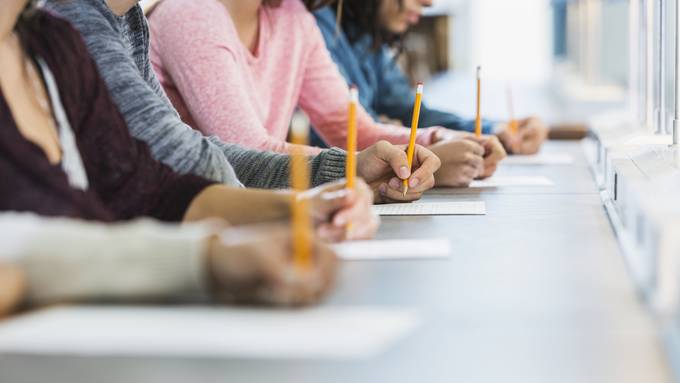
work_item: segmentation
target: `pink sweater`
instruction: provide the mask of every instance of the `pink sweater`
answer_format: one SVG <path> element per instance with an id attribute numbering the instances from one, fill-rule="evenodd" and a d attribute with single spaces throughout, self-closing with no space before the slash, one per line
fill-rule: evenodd
<path id="1" fill-rule="evenodd" d="M 260 11 L 260 31 L 256 56 L 242 44 L 227 9 L 218 0 L 163 0 L 150 17 L 151 35 L 151 57 L 154 68 L 170 99 L 185 122 L 208 135 L 214 135 L 229 143 L 237 143 L 250 148 L 287 153 L 293 145 L 286 142 L 291 118 L 297 105 L 307 114 L 323 139 L 332 146 L 346 147 L 347 108 L 348 96 L 347 86 L 326 48 L 325 43 L 313 17 L 299 0 L 284 0 L 279 8 L 262 7 Z M 358 148 L 363 149 L 381 139 L 400 145 L 408 142 L 409 132 L 407 128 L 376 123 L 362 108 L 358 114 Z M 431 145 L 434 128 L 418 130 L 418 144 Z M 306 154 L 317 154 L 320 148 L 306 147 Z"/>

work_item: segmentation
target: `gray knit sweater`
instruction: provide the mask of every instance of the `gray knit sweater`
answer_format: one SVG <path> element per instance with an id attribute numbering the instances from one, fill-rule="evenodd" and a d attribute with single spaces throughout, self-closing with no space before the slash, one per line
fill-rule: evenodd
<path id="1" fill-rule="evenodd" d="M 155 158 L 181 173 L 191 173 L 231 185 L 240 185 L 239 180 L 247 187 L 266 188 L 284 188 L 288 186 L 289 156 L 246 149 L 239 146 L 225 143 L 214 137 L 207 137 L 183 123 L 165 94 L 152 69 L 149 57 L 149 28 L 140 6 L 135 6 L 125 15 L 120 17 L 112 13 L 104 0 L 47 0 L 46 7 L 70 21 L 81 33 L 115 101 L 126 121 L 132 135 L 148 144 Z M 311 159 L 312 183 L 315 186 L 344 177 L 345 152 L 339 149 L 330 149 Z"/>

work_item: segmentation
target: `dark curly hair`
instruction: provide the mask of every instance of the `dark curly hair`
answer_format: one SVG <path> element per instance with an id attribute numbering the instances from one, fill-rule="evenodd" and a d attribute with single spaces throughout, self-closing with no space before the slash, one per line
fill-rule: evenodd
<path id="1" fill-rule="evenodd" d="M 402 46 L 403 34 L 395 34 L 382 27 L 380 17 L 380 8 L 385 0 L 333 0 L 331 1 L 326 1 L 324 5 L 329 5 L 335 9 L 336 14 L 340 12 L 340 25 L 351 43 L 355 42 L 366 35 L 370 36 L 373 43 L 372 48 L 376 50 L 380 49 L 384 44 L 394 48 L 398 51 L 402 51 Z M 400 8 L 403 6 L 403 0 L 398 0 Z"/>

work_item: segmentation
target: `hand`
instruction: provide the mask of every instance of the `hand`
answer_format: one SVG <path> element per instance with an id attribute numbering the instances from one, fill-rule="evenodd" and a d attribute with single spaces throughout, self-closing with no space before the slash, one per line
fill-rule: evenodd
<path id="1" fill-rule="evenodd" d="M 440 158 L 442 165 L 435 175 L 435 182 L 437 186 L 452 187 L 464 187 L 469 186 L 470 182 L 484 173 L 484 157 L 485 149 L 475 141 L 466 139 L 444 142 L 442 142 L 431 146 L 428 148 Z"/>
<path id="2" fill-rule="evenodd" d="M 385 115 L 380 115 L 378 118 L 378 122 L 385 124 L 401 127 L 403 127 L 404 126 L 401 120 L 395 119 L 393 119 Z"/>
<path id="3" fill-rule="evenodd" d="M 435 132 L 432 137 L 432 144 L 448 141 L 455 141 L 472 136 L 474 136 L 474 134 L 467 132 L 463 131 L 459 131 L 443 128 L 438 128 Z"/>
<path id="4" fill-rule="evenodd" d="M 22 299 L 25 293 L 26 285 L 25 287 L 24 275 L 22 271 L 16 267 L 3 264 L 0 264 L 0 318 L 1 318 L 10 313 L 18 304 Z"/>
<path id="5" fill-rule="evenodd" d="M 541 146 L 548 137 L 549 129 L 540 119 L 533 117 L 518 120 L 519 129 L 516 135 L 511 132 L 508 125 L 497 135 L 509 153 L 514 154 L 534 154 L 538 152 Z"/>
<path id="6" fill-rule="evenodd" d="M 483 172 L 478 178 L 487 178 L 493 175 L 497 169 L 499 163 L 508 156 L 499 140 L 496 136 L 484 136 L 478 137 L 471 135 L 465 138 L 471 140 L 481 145 L 484 149 L 484 168 Z"/>
<path id="7" fill-rule="evenodd" d="M 346 240 L 370 239 L 374 237 L 380 223 L 379 217 L 373 211 L 372 206 L 374 197 L 372 191 L 362 179 L 356 179 L 355 190 L 347 190 L 345 180 L 336 181 L 310 190 L 301 194 L 300 197 L 309 200 L 311 210 L 317 233 L 321 239 L 332 242 Z M 351 221 L 351 228 L 347 231 L 347 225 Z"/>
<path id="8" fill-rule="evenodd" d="M 399 202 L 409 202 L 420 199 L 423 193 L 433 187 L 435 182 L 434 175 L 441 165 L 439 158 L 426 148 L 416 145 L 414 155 L 413 172 L 409 171 L 405 145 L 396 146 L 384 141 L 381 141 L 357 154 L 357 174 L 365 180 L 374 192 L 374 201 L 378 203 Z M 402 182 L 405 178 L 409 180 L 409 190 L 404 198 L 402 191 Z"/>
<path id="9" fill-rule="evenodd" d="M 228 230 L 222 235 L 211 239 L 208 248 L 207 262 L 211 287 L 216 298 L 225 303 L 258 304 L 284 306 L 302 306 L 314 303 L 330 292 L 334 284 L 338 263 L 335 254 L 325 245 L 315 240 L 313 244 L 313 264 L 308 270 L 300 270 L 293 263 L 291 229 L 287 226 L 275 226 L 270 225 Z"/>

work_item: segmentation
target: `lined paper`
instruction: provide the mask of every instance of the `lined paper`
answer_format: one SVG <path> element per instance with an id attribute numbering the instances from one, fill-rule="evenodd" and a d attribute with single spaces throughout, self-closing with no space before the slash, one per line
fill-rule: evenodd
<path id="1" fill-rule="evenodd" d="M 574 159 L 569 153 L 540 153 L 535 155 L 510 155 L 500 163 L 503 165 L 570 165 L 574 163 Z"/>
<path id="2" fill-rule="evenodd" d="M 432 216 L 437 215 L 486 215 L 486 206 L 484 201 L 457 201 L 455 202 L 423 202 L 409 203 L 374 205 L 374 211 L 381 216 L 424 216 L 428 215 Z"/>
<path id="3" fill-rule="evenodd" d="M 77 306 L 48 309 L 0 323 L 0 353 L 50 355 L 119 356 L 212 357 L 258 359 L 344 359 L 369 358 L 384 352 L 398 340 L 415 329 L 419 322 L 416 312 L 399 309 L 336 307 L 299 310 L 222 308 L 187 306 L 183 307 L 87 306 Z"/>
<path id="4" fill-rule="evenodd" d="M 430 239 L 391 240 L 353 241 L 333 245 L 333 249 L 337 252 L 339 257 L 346 261 L 375 260 L 397 260 L 446 258 L 450 256 L 451 248 L 449 240 L 441 238 L 432 238 Z"/>
<path id="5" fill-rule="evenodd" d="M 494 176 L 484 180 L 475 180 L 470 184 L 469 188 L 497 188 L 501 187 L 536 186 L 554 186 L 554 183 L 546 177 L 540 176 Z"/>

